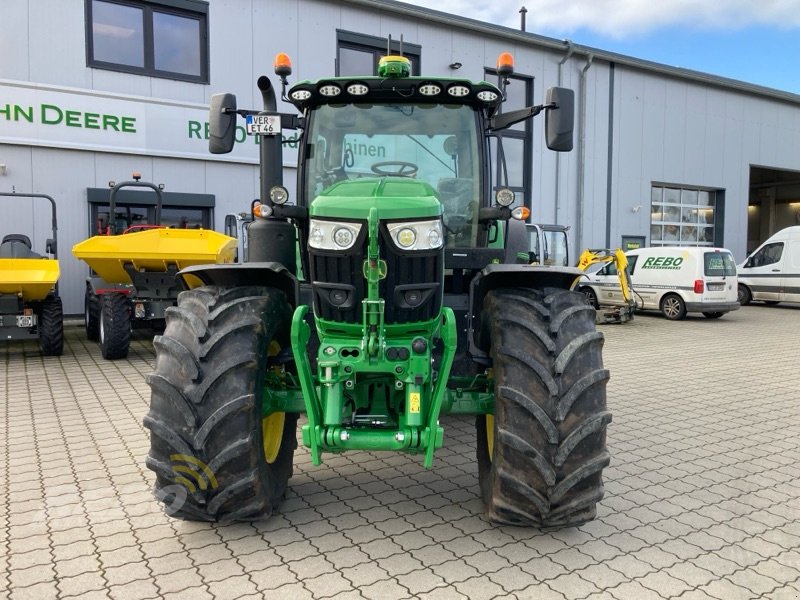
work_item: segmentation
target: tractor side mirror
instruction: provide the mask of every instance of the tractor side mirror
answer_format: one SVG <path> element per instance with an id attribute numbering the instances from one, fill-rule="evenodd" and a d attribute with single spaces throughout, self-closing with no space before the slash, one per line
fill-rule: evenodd
<path id="1" fill-rule="evenodd" d="M 235 125 L 237 116 L 236 110 L 237 106 L 235 94 L 221 93 L 212 95 L 209 113 L 209 151 L 213 154 L 222 154 L 229 153 L 233 148 L 236 129 Z"/>
<path id="2" fill-rule="evenodd" d="M 549 149 L 554 151 L 567 152 L 573 150 L 574 104 L 574 91 L 568 88 L 552 87 L 547 90 L 546 105 L 556 104 L 554 108 L 547 108 L 545 118 L 546 142 Z"/>

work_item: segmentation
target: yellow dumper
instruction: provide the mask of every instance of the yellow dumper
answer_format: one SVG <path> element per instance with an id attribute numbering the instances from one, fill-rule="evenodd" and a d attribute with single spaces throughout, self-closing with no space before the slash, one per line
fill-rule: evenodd
<path id="1" fill-rule="evenodd" d="M 100 343 L 102 355 L 107 359 L 124 358 L 128 353 L 132 327 L 150 326 L 157 329 L 163 326 L 166 309 L 176 303 L 178 293 L 184 289 L 175 275 L 185 267 L 203 264 L 233 262 L 236 248 L 236 239 L 210 230 L 164 228 L 159 225 L 162 201 L 161 188 L 150 183 L 141 182 L 135 173 L 134 180 L 112 185 L 109 215 L 115 215 L 115 195 L 122 187 L 147 187 L 157 194 L 156 225 L 137 225 L 117 232 L 111 224 L 106 230 L 106 235 L 98 235 L 77 244 L 72 249 L 73 255 L 88 264 L 93 274 L 87 278 L 84 315 L 87 337 Z"/>
<path id="2" fill-rule="evenodd" d="M 4 235 L 0 244 L 0 336 L 7 340 L 38 338 L 43 355 L 57 356 L 63 353 L 63 313 L 61 300 L 57 293 L 57 283 L 60 271 L 57 256 L 57 221 L 55 201 L 49 196 L 42 194 L 23 194 L 15 193 L 0 193 L 2 197 L 25 198 L 42 198 L 50 201 L 52 212 L 52 238 L 46 241 L 46 251 L 52 258 L 34 252 L 32 242 L 26 234 L 12 233 Z"/>

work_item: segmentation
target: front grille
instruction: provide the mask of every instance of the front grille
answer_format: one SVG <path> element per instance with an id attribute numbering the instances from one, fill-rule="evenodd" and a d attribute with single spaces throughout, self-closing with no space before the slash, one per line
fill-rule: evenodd
<path id="1" fill-rule="evenodd" d="M 380 284 L 380 295 L 386 300 L 384 320 L 386 324 L 400 324 L 431 320 L 440 313 L 443 276 L 443 249 L 426 252 L 400 252 L 393 243 L 386 228 L 381 226 L 380 245 L 380 254 L 387 264 L 387 276 Z M 422 300 L 417 306 L 408 306 L 404 299 L 405 291 L 417 292 Z"/>
<path id="2" fill-rule="evenodd" d="M 364 245 L 357 245 L 348 252 L 321 252 L 310 249 L 310 271 L 314 296 L 314 310 L 319 317 L 326 320 L 353 323 L 362 321 L 362 302 L 366 293 L 366 282 L 363 276 Z M 345 303 L 339 304 L 333 294 L 337 291 L 349 295 Z"/>
<path id="3" fill-rule="evenodd" d="M 431 320 L 440 313 L 444 262 L 442 249 L 429 252 L 401 252 L 396 249 L 386 229 L 383 225 L 380 229 L 380 257 L 387 263 L 387 276 L 379 283 L 379 294 L 385 301 L 384 323 L 389 324 L 400 324 Z M 367 238 L 363 231 L 354 247 L 347 252 L 325 252 L 309 248 L 310 270 L 313 291 L 315 312 L 321 319 L 346 323 L 361 323 L 363 318 L 362 302 L 366 295 L 366 282 L 363 272 L 363 263 L 367 254 Z"/>

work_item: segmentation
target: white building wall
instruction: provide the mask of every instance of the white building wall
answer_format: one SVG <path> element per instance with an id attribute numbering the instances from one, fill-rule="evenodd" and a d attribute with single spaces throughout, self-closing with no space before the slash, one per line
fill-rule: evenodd
<path id="1" fill-rule="evenodd" d="M 224 91 L 236 93 L 240 107 L 261 108 L 261 99 L 254 82 L 259 75 L 271 73 L 274 54 L 286 51 L 295 63 L 291 82 L 334 75 L 337 28 L 421 45 L 423 73 L 481 80 L 503 50 L 515 53 L 517 73 L 534 76 L 534 103 L 543 102 L 546 88 L 560 84 L 576 90 L 576 150 L 557 156 L 543 145 L 543 116 L 533 121 L 532 202 L 533 221 L 571 225 L 572 244 L 583 247 L 618 246 L 621 235 L 641 235 L 649 239 L 650 189 L 653 182 L 724 189 L 726 197 L 724 242 L 740 260 L 745 254 L 750 165 L 800 170 L 800 104 L 620 64 L 612 69 L 607 59 L 595 58 L 588 68 L 586 54 L 576 54 L 559 67 L 567 52 L 544 47 L 509 30 L 477 31 L 471 23 L 412 17 L 386 5 L 327 0 L 209 0 L 210 84 L 206 85 L 87 68 L 84 5 L 82 0 L 4 0 L 0 35 L 0 109 L 18 92 L 9 82 L 36 90 L 42 101 L 61 93 L 77 110 L 98 98 L 107 106 L 148 107 L 138 125 L 148 130 L 136 146 L 109 135 L 98 135 L 98 144 L 70 148 L 51 138 L 55 130 L 41 129 L 26 143 L 0 115 L 0 164 L 7 165 L 6 175 L 0 175 L 0 190 L 51 194 L 58 201 L 62 266 L 61 289 L 67 313 L 82 313 L 83 280 L 89 269 L 71 257 L 70 247 L 88 235 L 87 187 L 106 187 L 109 180 L 126 180 L 135 169 L 147 180 L 164 184 L 167 191 L 215 194 L 215 226 L 220 230 L 225 213 L 245 210 L 258 193 L 257 149 L 250 139 L 226 157 L 206 155 L 206 141 L 190 138 L 187 120 L 204 120 L 211 94 Z M 1 202 L 0 231 L 33 229 L 41 250 L 50 222 L 28 205 Z M 289 166 L 296 153 L 286 152 L 285 182 L 294 194 L 296 171 Z M 457 60 L 464 66 L 456 73 L 447 66 Z"/>

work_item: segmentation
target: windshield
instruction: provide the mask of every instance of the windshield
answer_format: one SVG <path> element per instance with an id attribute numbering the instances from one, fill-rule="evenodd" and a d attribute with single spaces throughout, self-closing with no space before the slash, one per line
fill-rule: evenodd
<path id="1" fill-rule="evenodd" d="M 305 182 L 306 205 L 327 188 L 340 181 L 368 177 L 395 176 L 411 177 L 428 182 L 434 189 L 443 206 L 447 246 L 474 246 L 477 229 L 478 206 L 480 195 L 480 154 L 476 115 L 472 108 L 463 105 L 411 104 L 357 104 L 321 105 L 312 111 L 307 138 Z"/>

